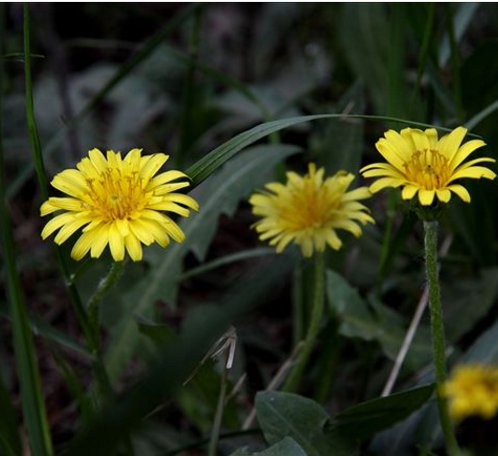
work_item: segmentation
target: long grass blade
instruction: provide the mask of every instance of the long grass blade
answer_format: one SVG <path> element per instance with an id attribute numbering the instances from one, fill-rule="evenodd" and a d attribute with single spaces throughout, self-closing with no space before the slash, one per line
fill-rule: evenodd
<path id="1" fill-rule="evenodd" d="M 320 114 L 288 118 L 264 123 L 243 132 L 237 135 L 213 150 L 190 167 L 186 172 L 193 181 L 193 186 L 197 186 L 208 177 L 228 160 L 246 147 L 273 133 L 298 124 L 316 120 L 357 118 L 399 123 L 424 128 L 436 128 L 442 131 L 451 131 L 450 129 L 419 122 L 412 121 L 395 117 L 357 114 Z"/>

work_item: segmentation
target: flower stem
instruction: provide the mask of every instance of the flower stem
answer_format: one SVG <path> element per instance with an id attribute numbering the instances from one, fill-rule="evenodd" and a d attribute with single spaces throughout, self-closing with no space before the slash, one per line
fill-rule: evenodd
<path id="1" fill-rule="evenodd" d="M 440 422 L 449 454 L 453 456 L 459 454 L 459 448 L 454 433 L 445 397 L 441 393 L 441 388 L 446 379 L 445 342 L 444 327 L 441 302 L 437 260 L 437 241 L 438 221 L 424 221 L 424 238 L 426 271 L 429 294 L 429 299 L 431 319 L 431 327 L 433 350 L 433 357 L 436 379 L 436 390 Z"/>
<path id="2" fill-rule="evenodd" d="M 89 300 L 87 305 L 89 318 L 95 334 L 99 341 L 99 315 L 98 317 L 99 303 L 121 276 L 124 261 L 119 262 L 113 262 L 108 273 L 100 282 L 96 290 Z"/>
<path id="3" fill-rule="evenodd" d="M 298 355 L 297 361 L 286 382 L 283 389 L 289 392 L 295 391 L 298 387 L 303 373 L 314 346 L 320 327 L 321 318 L 323 313 L 324 299 L 324 258 L 323 254 L 316 254 L 314 261 L 313 280 L 313 295 L 311 315 L 307 333 L 303 346 Z"/>

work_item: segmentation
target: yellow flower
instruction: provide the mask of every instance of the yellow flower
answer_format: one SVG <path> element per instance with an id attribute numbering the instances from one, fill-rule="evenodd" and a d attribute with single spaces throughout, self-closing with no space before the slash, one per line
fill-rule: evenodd
<path id="1" fill-rule="evenodd" d="M 470 178 L 477 179 L 481 178 L 494 179 L 497 175 L 488 168 L 474 165 L 484 162 L 496 162 L 491 158 L 478 158 L 464 163 L 465 159 L 477 149 L 485 145 L 484 141 L 475 139 L 462 144 L 467 130 L 460 126 L 438 140 L 438 134 L 434 128 L 424 130 L 405 128 L 400 133 L 390 130 L 385 133 L 385 138 L 380 138 L 375 147 L 388 163 L 376 163 L 366 166 L 360 171 L 364 177 L 380 177 L 369 188 L 374 193 L 386 187 L 403 187 L 401 195 L 403 199 L 408 200 L 414 198 L 417 193 L 420 204 L 424 206 L 430 206 L 433 202 L 435 197 L 443 203 L 449 202 L 452 192 L 459 196 L 464 202 L 470 202 L 471 198 L 466 188 L 454 182 L 462 178 Z"/>
<path id="2" fill-rule="evenodd" d="M 292 241 L 300 246 L 304 257 L 310 257 L 315 249 L 322 253 L 327 245 L 336 250 L 343 245 L 335 230 L 342 229 L 349 231 L 358 237 L 363 233 L 359 224 L 374 223 L 373 218 L 367 213 L 368 209 L 358 201 L 372 196 L 366 186 L 347 192 L 348 188 L 354 178 L 353 174 L 342 171 L 324 180 L 324 168 L 317 170 L 314 164 L 309 164 L 309 172 L 303 177 L 293 172 L 288 172 L 286 185 L 275 182 L 266 184 L 267 191 L 253 194 L 249 200 L 253 214 L 263 218 L 253 225 L 263 241 L 271 238 L 270 245 L 275 246 L 278 254 Z"/>
<path id="3" fill-rule="evenodd" d="M 134 262 L 142 259 L 142 243 L 147 246 L 155 242 L 164 247 L 168 245 L 171 238 L 180 243 L 185 239 L 184 233 L 176 223 L 163 212 L 171 212 L 185 217 L 189 215 L 188 207 L 198 211 L 198 204 L 193 198 L 174 191 L 190 186 L 189 182 L 176 180 L 189 177 L 180 171 L 172 170 L 155 175 L 169 157 L 161 153 L 143 156 L 140 149 L 133 149 L 123 159 L 120 152 L 108 151 L 106 158 L 99 149 L 94 149 L 77 164 L 77 169 L 67 169 L 56 175 L 51 183 L 53 187 L 68 195 L 67 197 L 52 197 L 42 204 L 40 211 L 43 217 L 57 211 L 64 211 L 53 218 L 46 224 L 41 234 L 43 240 L 59 229 L 54 241 L 60 245 L 79 229 L 83 227 L 81 235 L 74 245 L 71 255 L 75 260 L 81 260 L 89 251 L 92 258 L 99 258 L 108 243 L 114 261 L 123 261 L 126 250 Z"/>
<path id="4" fill-rule="evenodd" d="M 485 419 L 489 419 L 495 416 L 498 411 L 498 367 L 489 365 L 471 364 L 459 366 L 454 370 L 450 379 L 443 385 L 442 392 L 448 398 L 450 414 L 457 420 L 462 420 L 470 416 L 480 416 Z"/>

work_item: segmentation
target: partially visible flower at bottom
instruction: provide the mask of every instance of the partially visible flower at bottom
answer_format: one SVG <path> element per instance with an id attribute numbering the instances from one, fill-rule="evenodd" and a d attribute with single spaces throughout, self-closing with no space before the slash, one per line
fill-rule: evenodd
<path id="1" fill-rule="evenodd" d="M 450 414 L 455 420 L 459 421 L 472 416 L 479 416 L 485 419 L 491 419 L 498 413 L 498 366 L 479 364 L 464 364 L 456 367 L 449 378 L 443 386 L 442 391 L 443 395 L 448 399 Z"/>
<path id="2" fill-rule="evenodd" d="M 185 236 L 181 228 L 164 212 L 169 212 L 187 217 L 190 213 L 189 209 L 199 210 L 198 203 L 191 197 L 174 191 L 190 186 L 187 180 L 188 176 L 181 171 L 171 170 L 156 175 L 159 170 L 169 157 L 163 153 L 141 156 L 141 149 L 133 149 L 123 159 L 120 152 L 109 150 L 105 157 L 99 149 L 94 149 L 77 164 L 77 169 L 67 169 L 56 175 L 50 184 L 54 187 L 69 196 L 63 197 L 52 197 L 43 203 L 40 209 L 42 217 L 55 212 L 64 211 L 47 222 L 40 236 L 45 239 L 58 230 L 54 240 L 59 246 L 82 227 L 82 234 L 74 244 L 71 255 L 75 260 L 80 260 L 88 253 L 94 258 L 99 258 L 108 244 L 114 261 L 123 261 L 127 252 L 133 261 L 139 261 L 143 258 L 142 244 L 147 246 L 155 242 L 164 247 L 168 246 L 171 238 L 178 242 L 183 242 Z"/>
<path id="3" fill-rule="evenodd" d="M 303 176 L 288 171 L 286 184 L 275 182 L 265 184 L 266 190 L 252 194 L 249 200 L 254 215 L 262 218 L 253 225 L 260 236 L 260 240 L 270 240 L 270 245 L 275 246 L 277 253 L 282 252 L 289 243 L 293 242 L 299 245 L 304 256 L 311 257 L 314 251 L 323 252 L 327 245 L 336 250 L 343 244 L 335 231 L 342 229 L 350 232 L 358 238 L 362 233 L 361 225 L 375 222 L 368 212 L 368 208 L 358 201 L 371 197 L 371 193 L 365 186 L 349 191 L 348 189 L 354 179 L 354 175 L 341 170 L 331 177 L 324 178 L 324 168 L 316 169 L 315 164 L 309 164 L 308 173 Z"/>

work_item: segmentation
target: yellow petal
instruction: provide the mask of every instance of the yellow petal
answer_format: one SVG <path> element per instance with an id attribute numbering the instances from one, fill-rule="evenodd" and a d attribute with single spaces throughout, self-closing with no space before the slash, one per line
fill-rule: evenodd
<path id="1" fill-rule="evenodd" d="M 441 189 L 437 189 L 436 191 L 437 197 L 440 201 L 444 203 L 448 203 L 449 202 L 451 197 L 451 193 L 449 189 L 445 188 Z"/>
<path id="2" fill-rule="evenodd" d="M 69 223 L 73 222 L 75 219 L 74 214 L 70 213 L 65 213 L 58 215 L 51 219 L 47 223 L 43 229 L 41 235 L 42 239 L 45 239 L 62 226 Z"/>
<path id="3" fill-rule="evenodd" d="M 55 237 L 54 242 L 59 245 L 63 243 L 82 226 L 90 222 L 86 219 L 76 219 L 69 223 L 65 224 L 59 231 Z"/>
<path id="4" fill-rule="evenodd" d="M 342 245 L 341 241 L 334 230 L 330 230 L 327 234 L 327 243 L 329 246 L 335 250 L 339 250 Z"/>
<path id="5" fill-rule="evenodd" d="M 88 252 L 93 244 L 95 240 L 95 233 L 92 231 L 86 232 L 81 235 L 75 243 L 71 252 L 71 257 L 77 261 L 81 260 Z"/>
<path id="6" fill-rule="evenodd" d="M 380 138 L 375 145 L 380 154 L 393 166 L 399 171 L 403 173 L 404 165 L 410 157 L 410 155 L 401 155 L 400 151 L 390 142 L 383 138 Z"/>
<path id="7" fill-rule="evenodd" d="M 182 178 L 189 179 L 187 175 L 181 171 L 175 170 L 171 170 L 162 173 L 158 175 L 151 179 L 146 189 L 149 190 L 170 182 L 177 179 Z"/>
<path id="8" fill-rule="evenodd" d="M 425 133 L 419 130 L 413 128 L 412 133 L 412 139 L 415 145 L 415 147 L 417 151 L 421 151 L 430 150 L 430 143 L 429 139 Z"/>
<path id="9" fill-rule="evenodd" d="M 398 179 L 387 177 L 385 178 L 381 178 L 371 184 L 369 188 L 372 193 L 375 193 L 387 187 L 391 187 L 396 188 L 402 185 L 403 185 L 404 182 Z"/>
<path id="10" fill-rule="evenodd" d="M 448 183 L 461 178 L 470 178 L 477 179 L 484 178 L 492 180 L 497 176 L 494 172 L 487 168 L 479 166 L 472 166 L 467 168 L 461 169 L 454 172 L 448 182 Z"/>
<path id="11" fill-rule="evenodd" d="M 476 139 L 469 141 L 464 144 L 459 148 L 457 152 L 452 158 L 449 165 L 452 171 L 459 166 L 469 155 L 477 149 L 486 145 L 484 141 Z"/>
<path id="12" fill-rule="evenodd" d="M 419 189 L 417 186 L 408 184 L 403 187 L 401 195 L 403 200 L 408 200 L 413 198 Z"/>
<path id="13" fill-rule="evenodd" d="M 143 257 L 142 247 L 139 240 L 132 234 L 130 234 L 124 238 L 125 244 L 126 249 L 128 253 L 133 261 L 141 261 Z"/>
<path id="14" fill-rule="evenodd" d="M 108 167 L 108 163 L 103 154 L 99 149 L 95 148 L 89 151 L 89 156 L 90 160 L 97 171 L 101 173 L 105 171 Z"/>
<path id="15" fill-rule="evenodd" d="M 140 177 L 145 180 L 143 182 L 148 182 L 159 170 L 164 164 L 168 160 L 169 156 L 161 153 L 157 153 L 152 155 L 148 162 L 142 168 L 140 171 Z"/>
<path id="16" fill-rule="evenodd" d="M 165 217 L 169 219 L 167 223 L 164 226 L 164 227 L 168 234 L 170 236 L 177 242 L 182 243 L 185 239 L 185 235 L 184 233 L 178 225 L 172 220 L 167 217 Z"/>
<path id="17" fill-rule="evenodd" d="M 107 245 L 109 241 L 109 232 L 110 224 L 105 224 L 107 225 L 102 225 L 94 228 L 94 239 L 91 246 L 90 254 L 92 258 L 99 258 Z"/>
<path id="18" fill-rule="evenodd" d="M 465 202 L 469 203 L 471 200 L 470 194 L 468 192 L 466 188 L 461 185 L 457 184 L 454 184 L 447 187 L 447 188 L 456 194 Z"/>
<path id="19" fill-rule="evenodd" d="M 197 211 L 199 210 L 199 206 L 196 200 L 191 197 L 190 196 L 179 193 L 170 193 L 172 194 L 165 195 L 163 199 L 165 201 L 169 201 L 182 204 L 192 209 Z"/>
<path id="20" fill-rule="evenodd" d="M 115 261 L 123 261 L 125 252 L 124 245 L 124 240 L 122 235 L 119 231 L 117 224 L 113 223 L 109 228 L 109 244 L 112 256 Z"/>
<path id="21" fill-rule="evenodd" d="M 438 151 L 442 154 L 451 162 L 457 153 L 464 138 L 467 132 L 467 129 L 463 127 L 458 127 L 448 134 L 442 137 L 439 142 L 438 147 Z"/>
<path id="22" fill-rule="evenodd" d="M 428 206 L 431 205 L 434 199 L 435 195 L 435 191 L 433 190 L 420 189 L 418 193 L 420 204 L 424 206 Z"/>

